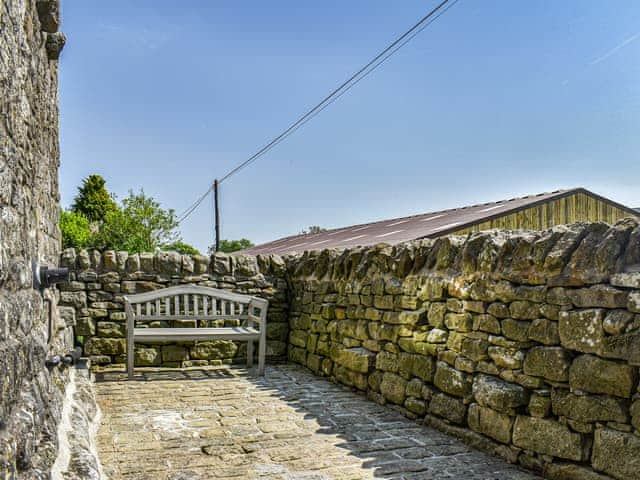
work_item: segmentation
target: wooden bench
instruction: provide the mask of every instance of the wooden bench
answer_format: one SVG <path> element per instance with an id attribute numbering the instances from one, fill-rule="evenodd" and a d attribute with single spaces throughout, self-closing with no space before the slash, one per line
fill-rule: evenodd
<path id="1" fill-rule="evenodd" d="M 145 343 L 221 340 L 247 341 L 247 367 L 253 367 L 254 341 L 258 340 L 258 374 L 264 376 L 266 348 L 266 318 L 268 301 L 257 297 L 233 293 L 223 290 L 193 285 L 182 285 L 124 297 L 127 320 L 127 371 L 129 379 L 133 377 L 134 369 L 134 343 L 139 342 Z M 194 326 L 175 328 L 138 326 L 148 322 L 165 322 L 173 324 L 189 320 Z M 240 326 L 224 327 L 211 327 L 210 321 L 240 320 Z M 256 323 L 260 329 L 255 329 Z"/>

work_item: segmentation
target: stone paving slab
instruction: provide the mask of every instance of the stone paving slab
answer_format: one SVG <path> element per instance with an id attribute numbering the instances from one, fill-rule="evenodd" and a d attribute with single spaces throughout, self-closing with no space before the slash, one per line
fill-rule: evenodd
<path id="1" fill-rule="evenodd" d="M 105 473 L 112 480 L 194 480 L 217 479 L 293 480 L 442 479 L 525 480 L 539 478 L 499 459 L 475 450 L 440 432 L 418 424 L 343 387 L 317 377 L 294 365 L 269 366 L 265 377 L 258 378 L 239 368 L 202 370 L 149 370 L 133 381 L 126 381 L 122 373 L 106 372 L 97 374 L 96 393 L 104 417 L 98 434 L 99 452 Z"/>

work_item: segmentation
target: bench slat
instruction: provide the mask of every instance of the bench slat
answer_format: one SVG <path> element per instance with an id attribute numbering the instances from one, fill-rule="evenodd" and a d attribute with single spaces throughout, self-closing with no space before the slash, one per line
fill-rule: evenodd
<path id="1" fill-rule="evenodd" d="M 250 317 L 247 315 L 200 315 L 196 316 L 192 315 L 165 315 L 145 315 L 135 316 L 135 321 L 139 322 L 154 321 L 160 321 L 167 320 L 165 321 L 178 320 L 233 320 L 231 319 L 245 320 Z"/>
<path id="2" fill-rule="evenodd" d="M 254 328 L 240 327 L 225 327 L 223 328 L 134 328 L 134 339 L 141 342 L 166 341 L 181 341 L 185 340 L 193 341 L 217 339 L 226 340 L 239 340 L 258 339 L 261 333 Z"/>

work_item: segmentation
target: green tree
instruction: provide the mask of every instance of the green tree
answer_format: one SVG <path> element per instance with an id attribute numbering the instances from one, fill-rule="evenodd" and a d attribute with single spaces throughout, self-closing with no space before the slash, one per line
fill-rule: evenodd
<path id="1" fill-rule="evenodd" d="M 181 241 L 177 228 L 179 224 L 173 209 L 164 210 L 158 202 L 151 197 L 146 195 L 142 189 L 138 194 L 130 190 L 128 197 L 122 200 L 122 208 L 117 208 L 108 212 L 96 236 L 96 247 L 103 249 L 110 249 L 125 250 L 131 253 L 150 251 Z"/>
<path id="2" fill-rule="evenodd" d="M 60 219 L 60 226 L 62 237 L 62 248 L 69 248 L 82 249 L 88 247 L 92 244 L 93 236 L 89 220 L 83 214 L 72 211 L 61 210 Z"/>
<path id="3" fill-rule="evenodd" d="M 177 241 L 170 244 L 165 245 L 162 250 L 170 251 L 174 251 L 183 254 L 195 255 L 199 255 L 200 253 L 196 248 L 182 241 Z"/>
<path id="4" fill-rule="evenodd" d="M 106 182 L 102 176 L 94 174 L 82 180 L 82 184 L 78 189 L 78 193 L 75 198 L 71 210 L 76 213 L 82 214 L 91 222 L 102 222 L 106 219 L 107 215 L 117 209 L 117 205 L 105 187 Z"/>
<path id="5" fill-rule="evenodd" d="M 237 240 L 228 240 L 224 239 L 220 241 L 220 251 L 225 253 L 229 253 L 246 249 L 255 246 L 249 239 L 244 238 Z M 208 253 L 211 254 L 215 253 L 215 246 L 213 245 L 208 248 Z"/>

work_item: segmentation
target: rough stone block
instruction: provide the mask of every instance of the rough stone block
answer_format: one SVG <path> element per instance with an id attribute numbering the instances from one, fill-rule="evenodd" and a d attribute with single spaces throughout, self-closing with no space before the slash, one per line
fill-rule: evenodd
<path id="1" fill-rule="evenodd" d="M 90 317 L 78 317 L 75 331 L 77 335 L 84 336 L 94 336 L 96 333 L 96 320 Z"/>
<path id="2" fill-rule="evenodd" d="M 636 313 L 640 313 L 640 291 L 635 291 L 630 293 L 628 298 L 627 309 L 632 312 Z"/>
<path id="3" fill-rule="evenodd" d="M 482 360 L 488 359 L 488 350 L 489 344 L 486 338 L 486 334 L 483 334 L 476 332 L 464 336 L 461 341 L 460 348 L 460 353 L 466 357 L 476 362 Z"/>
<path id="4" fill-rule="evenodd" d="M 523 351 L 517 348 L 513 348 L 497 346 L 490 346 L 488 349 L 488 355 L 498 367 L 509 369 L 518 369 L 522 368 L 525 355 Z"/>
<path id="5" fill-rule="evenodd" d="M 60 294 L 60 299 L 59 304 L 62 305 L 71 306 L 77 309 L 82 308 L 87 306 L 87 296 L 85 292 L 79 291 L 74 292 L 66 291 L 61 291 Z"/>
<path id="6" fill-rule="evenodd" d="M 405 400 L 407 381 L 398 375 L 389 372 L 385 372 L 382 377 L 382 381 L 380 385 L 380 391 L 385 398 L 390 401 L 397 404 L 402 405 Z"/>
<path id="7" fill-rule="evenodd" d="M 376 357 L 375 353 L 360 347 L 352 348 L 344 348 L 337 344 L 335 344 L 331 349 L 331 359 L 336 363 L 356 372 L 364 373 L 368 373 L 374 364 Z"/>
<path id="8" fill-rule="evenodd" d="M 126 329 L 124 324 L 120 323 L 100 321 L 97 325 L 97 332 L 98 336 L 103 337 L 111 337 L 115 338 L 122 337 L 126 337 Z"/>
<path id="9" fill-rule="evenodd" d="M 404 407 L 411 412 L 417 415 L 422 416 L 426 413 L 427 405 L 425 401 L 414 397 L 410 397 L 405 400 Z"/>
<path id="10" fill-rule="evenodd" d="M 604 422 L 608 421 L 622 423 L 628 422 L 628 406 L 623 401 L 618 398 L 601 395 L 576 395 L 565 389 L 561 389 L 553 388 L 551 397 L 553 413 L 558 416 L 562 416 L 585 423 Z"/>
<path id="11" fill-rule="evenodd" d="M 532 416 L 542 418 L 549 416 L 551 412 L 551 399 L 548 393 L 544 394 L 536 392 L 534 392 L 531 396 L 528 407 L 529 414 Z"/>
<path id="12" fill-rule="evenodd" d="M 471 395 L 473 380 L 472 376 L 463 372 L 458 371 L 441 361 L 438 361 L 434 378 L 434 385 L 442 391 L 454 396 L 461 397 L 467 397 Z"/>
<path id="13" fill-rule="evenodd" d="M 424 381 L 431 382 L 433 378 L 435 367 L 435 361 L 433 357 L 427 356 L 420 354 L 400 353 L 398 357 L 398 371 L 400 375 L 406 378 L 417 377 Z"/>
<path id="14" fill-rule="evenodd" d="M 346 385 L 355 387 L 360 390 L 365 391 L 367 388 L 367 377 L 361 373 L 352 370 L 345 367 L 341 365 L 336 365 L 333 370 L 333 374 L 338 382 Z"/>
<path id="15" fill-rule="evenodd" d="M 515 319 L 524 320 L 532 320 L 538 318 L 540 315 L 540 308 L 538 304 L 524 300 L 517 300 L 510 303 L 509 308 L 510 316 Z"/>
<path id="16" fill-rule="evenodd" d="M 89 355 L 116 355 L 125 353 L 126 347 L 126 341 L 122 338 L 109 338 L 93 337 L 85 342 L 84 349 L 85 353 Z"/>
<path id="17" fill-rule="evenodd" d="M 572 389 L 577 389 L 592 393 L 618 396 L 629 399 L 636 385 L 637 377 L 636 369 L 626 364 L 601 359 L 595 356 L 589 355 L 582 355 L 574 360 L 570 369 L 569 382 Z"/>
<path id="18" fill-rule="evenodd" d="M 229 358 L 233 358 L 237 352 L 238 346 L 233 341 L 217 340 L 216 341 L 200 342 L 190 347 L 190 356 L 192 359 L 211 360 Z"/>
<path id="19" fill-rule="evenodd" d="M 528 334 L 528 339 L 547 345 L 558 345 L 560 341 L 558 326 L 558 322 L 553 321 L 546 319 L 536 319 L 531 324 Z"/>
<path id="20" fill-rule="evenodd" d="M 466 312 L 464 313 L 449 313 L 445 315 L 445 326 L 450 330 L 461 332 L 471 332 L 473 328 L 473 318 L 471 314 Z"/>
<path id="21" fill-rule="evenodd" d="M 376 359 L 376 369 L 384 371 L 392 372 L 396 373 L 398 370 L 398 354 L 382 351 L 377 354 Z"/>
<path id="22" fill-rule="evenodd" d="M 528 339 L 529 331 L 531 323 L 527 321 L 519 321 L 512 319 L 504 319 L 501 323 L 502 331 L 504 336 L 509 339 L 519 341 L 525 341 Z"/>
<path id="23" fill-rule="evenodd" d="M 444 319 L 446 312 L 446 304 L 441 302 L 434 302 L 429 305 L 427 316 L 430 325 L 436 328 L 440 328 L 444 327 Z"/>
<path id="24" fill-rule="evenodd" d="M 469 406 L 468 413 L 468 417 L 467 421 L 471 429 L 477 432 L 490 437 L 499 442 L 509 444 L 511 440 L 511 431 L 513 423 L 513 417 L 473 403 Z"/>
<path id="25" fill-rule="evenodd" d="M 614 310 L 607 313 L 603 323 L 603 327 L 606 333 L 610 335 L 622 335 L 627 327 L 634 319 L 634 314 L 625 310 L 618 309 L 620 310 Z M 606 338 L 605 343 L 606 345 Z"/>
<path id="26" fill-rule="evenodd" d="M 575 306 L 581 308 L 597 307 L 608 308 L 626 308 L 628 292 L 605 285 L 596 285 L 588 288 L 574 289 L 567 290 L 567 295 Z"/>
<path id="27" fill-rule="evenodd" d="M 143 347 L 135 346 L 134 364 L 137 366 L 155 366 L 160 365 L 161 361 L 160 351 L 159 347 Z"/>
<path id="28" fill-rule="evenodd" d="M 568 427 L 556 421 L 552 420 L 522 416 L 517 416 L 514 426 L 513 433 L 513 444 L 519 447 L 539 453 L 555 457 L 576 461 L 584 461 L 583 442 L 581 434 L 572 432 Z"/>
<path id="29" fill-rule="evenodd" d="M 611 276 L 610 283 L 615 286 L 631 288 L 640 289 L 640 272 L 636 272 L 632 273 L 618 273 Z"/>
<path id="30" fill-rule="evenodd" d="M 168 362 L 180 362 L 188 359 L 188 351 L 185 347 L 178 345 L 166 345 L 161 347 L 161 355 L 163 363 Z"/>
<path id="31" fill-rule="evenodd" d="M 432 414 L 446 419 L 453 423 L 460 424 L 464 424 L 466 415 L 467 408 L 462 400 L 442 393 L 438 393 L 432 396 L 428 411 Z"/>
<path id="32" fill-rule="evenodd" d="M 301 330 L 291 330 L 289 334 L 289 342 L 293 345 L 300 347 L 306 347 L 308 332 Z"/>
<path id="33" fill-rule="evenodd" d="M 534 347 L 529 350 L 525 358 L 523 366 L 525 375 L 545 378 L 545 379 L 557 382 L 566 382 L 569 378 L 569 368 L 571 364 L 571 354 L 561 347 Z"/>
<path id="34" fill-rule="evenodd" d="M 481 331 L 500 335 L 501 331 L 501 327 L 500 323 L 497 318 L 493 315 L 487 314 L 482 314 L 478 315 L 475 315 L 473 321 L 473 331 Z"/>
<path id="35" fill-rule="evenodd" d="M 475 377 L 472 390 L 474 397 L 479 404 L 499 411 L 509 413 L 521 406 L 527 405 L 529 396 L 526 390 L 520 385 L 504 381 L 502 379 L 481 374 Z"/>
<path id="36" fill-rule="evenodd" d="M 640 469 L 640 438 L 633 434 L 607 429 L 595 429 L 592 464 L 595 469 L 606 473 L 617 479 L 624 480 L 637 480 Z"/>
<path id="37" fill-rule="evenodd" d="M 605 336 L 603 327 L 604 313 L 604 309 L 586 309 L 588 310 L 570 311 L 565 311 L 560 313 L 559 320 L 559 333 L 562 345 L 566 348 L 586 353 L 597 353 L 602 350 Z"/>

